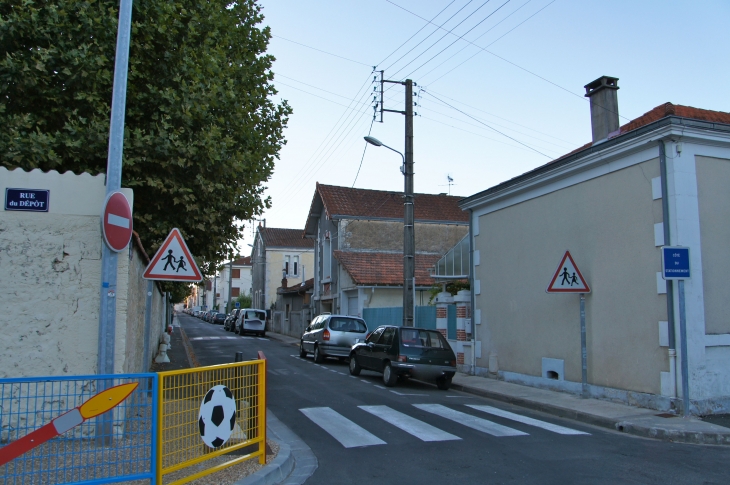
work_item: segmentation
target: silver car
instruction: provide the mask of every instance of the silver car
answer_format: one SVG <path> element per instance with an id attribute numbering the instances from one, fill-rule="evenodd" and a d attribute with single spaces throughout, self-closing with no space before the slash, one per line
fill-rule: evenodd
<path id="1" fill-rule="evenodd" d="M 365 340 L 368 330 L 366 323 L 361 318 L 350 316 L 325 314 L 317 317 L 306 329 L 300 340 L 300 357 L 306 357 L 308 353 L 313 353 L 315 363 L 320 363 L 327 357 L 337 357 L 343 359 L 349 357 L 352 346 L 357 343 Z"/>

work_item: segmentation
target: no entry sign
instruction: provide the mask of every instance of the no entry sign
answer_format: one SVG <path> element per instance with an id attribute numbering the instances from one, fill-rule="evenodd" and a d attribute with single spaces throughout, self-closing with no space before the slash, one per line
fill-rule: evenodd
<path id="1" fill-rule="evenodd" d="M 117 191 L 108 195 L 104 207 L 102 215 L 102 230 L 106 244 L 112 251 L 119 252 L 123 251 L 128 245 L 131 238 L 133 229 L 131 208 L 127 199 L 121 192 Z"/>

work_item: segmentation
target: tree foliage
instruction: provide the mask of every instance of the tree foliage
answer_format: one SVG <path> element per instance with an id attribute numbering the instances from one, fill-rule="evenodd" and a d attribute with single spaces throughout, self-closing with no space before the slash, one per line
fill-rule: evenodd
<path id="1" fill-rule="evenodd" d="M 122 186 L 134 188 L 134 225 L 151 255 L 174 226 L 180 228 L 190 249 L 208 274 L 216 263 L 230 256 L 236 240 L 242 235 L 241 221 L 249 220 L 271 204 L 262 194 L 284 140 L 283 134 L 291 109 L 285 101 L 277 105 L 271 98 L 276 93 L 270 68 L 274 57 L 265 53 L 270 37 L 269 28 L 258 27 L 263 18 L 255 0 L 242 0 L 232 3 L 192 0 L 147 0 L 134 2 L 127 97 Z M 15 168 L 99 173 L 106 171 L 110 109 L 118 17 L 118 1 L 93 0 L 1 0 L 0 5 L 0 165 Z"/>

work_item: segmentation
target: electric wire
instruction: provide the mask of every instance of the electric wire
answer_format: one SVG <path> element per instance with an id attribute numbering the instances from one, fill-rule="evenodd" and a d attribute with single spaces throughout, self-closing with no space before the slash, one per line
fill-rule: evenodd
<path id="1" fill-rule="evenodd" d="M 544 153 L 543 153 L 527 144 L 520 141 L 492 127 L 486 123 L 478 119 L 440 99 L 427 91 L 422 91 L 426 94 L 440 101 L 447 106 L 457 111 L 479 123 L 508 138 L 530 149 L 531 150 L 544 156 L 547 158 L 552 158 Z"/>
<path id="2" fill-rule="evenodd" d="M 352 59 L 342 56 L 307 45 L 290 39 L 285 38 L 281 36 L 275 35 L 272 34 L 272 37 L 305 47 L 309 49 L 313 50 L 332 56 L 358 64 L 370 67 L 373 65 L 368 64 Z"/>
<path id="3" fill-rule="evenodd" d="M 483 51 L 523 71 L 548 83 L 584 101 L 590 101 L 582 95 L 574 92 L 550 80 L 495 53 L 474 43 L 451 31 L 442 27 L 438 26 L 439 29 L 445 30 L 449 33 L 456 36 Z M 395 3 L 391 0 L 386 0 L 386 1 L 419 18 L 427 22 L 431 23 L 431 22 L 419 15 Z M 595 105 L 615 114 L 624 119 L 628 120 L 630 119 L 607 108 L 593 103 Z"/>
<path id="4" fill-rule="evenodd" d="M 354 186 L 359 176 L 360 171 L 362 167 L 363 162 L 369 143 L 365 142 L 365 144 L 363 152 L 361 159 L 355 178 L 351 187 L 352 188 L 354 188 Z M 375 116 L 371 121 L 370 127 L 368 131 L 368 135 L 366 136 L 370 136 L 375 119 Z"/>

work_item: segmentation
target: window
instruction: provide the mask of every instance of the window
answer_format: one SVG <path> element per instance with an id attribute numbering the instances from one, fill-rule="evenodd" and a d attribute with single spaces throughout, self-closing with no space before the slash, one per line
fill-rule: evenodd
<path id="1" fill-rule="evenodd" d="M 428 330 L 406 329 L 401 329 L 401 339 L 404 347 L 416 347 L 437 348 L 444 349 L 449 348 L 447 344 L 439 332 Z"/>
<path id="2" fill-rule="evenodd" d="M 377 342 L 384 330 L 384 327 L 381 327 L 377 329 L 366 339 L 366 342 L 370 343 L 370 342 L 374 343 Z"/>
<path id="3" fill-rule="evenodd" d="M 231 294 L 232 297 L 236 297 L 240 296 L 240 288 L 234 287 L 230 290 L 232 291 Z"/>
<path id="4" fill-rule="evenodd" d="M 233 269 L 232 272 L 232 278 L 240 278 L 240 269 Z"/>
<path id="5" fill-rule="evenodd" d="M 289 320 L 290 312 L 291 309 L 290 304 L 286 304 L 285 307 L 285 319 L 288 320 Z"/>
<path id="6" fill-rule="evenodd" d="M 389 328 L 386 328 L 381 337 L 377 343 L 381 345 L 391 346 L 389 345 L 391 345 L 393 341 L 393 337 L 395 333 L 395 328 L 391 327 L 387 327 Z"/>
<path id="7" fill-rule="evenodd" d="M 299 256 L 295 255 L 285 255 L 284 258 L 283 268 L 287 276 L 298 276 L 299 262 Z"/>
<path id="8" fill-rule="evenodd" d="M 298 276 L 299 256 L 293 256 L 293 260 L 292 261 L 293 265 L 292 270 L 293 268 L 293 276 Z"/>

